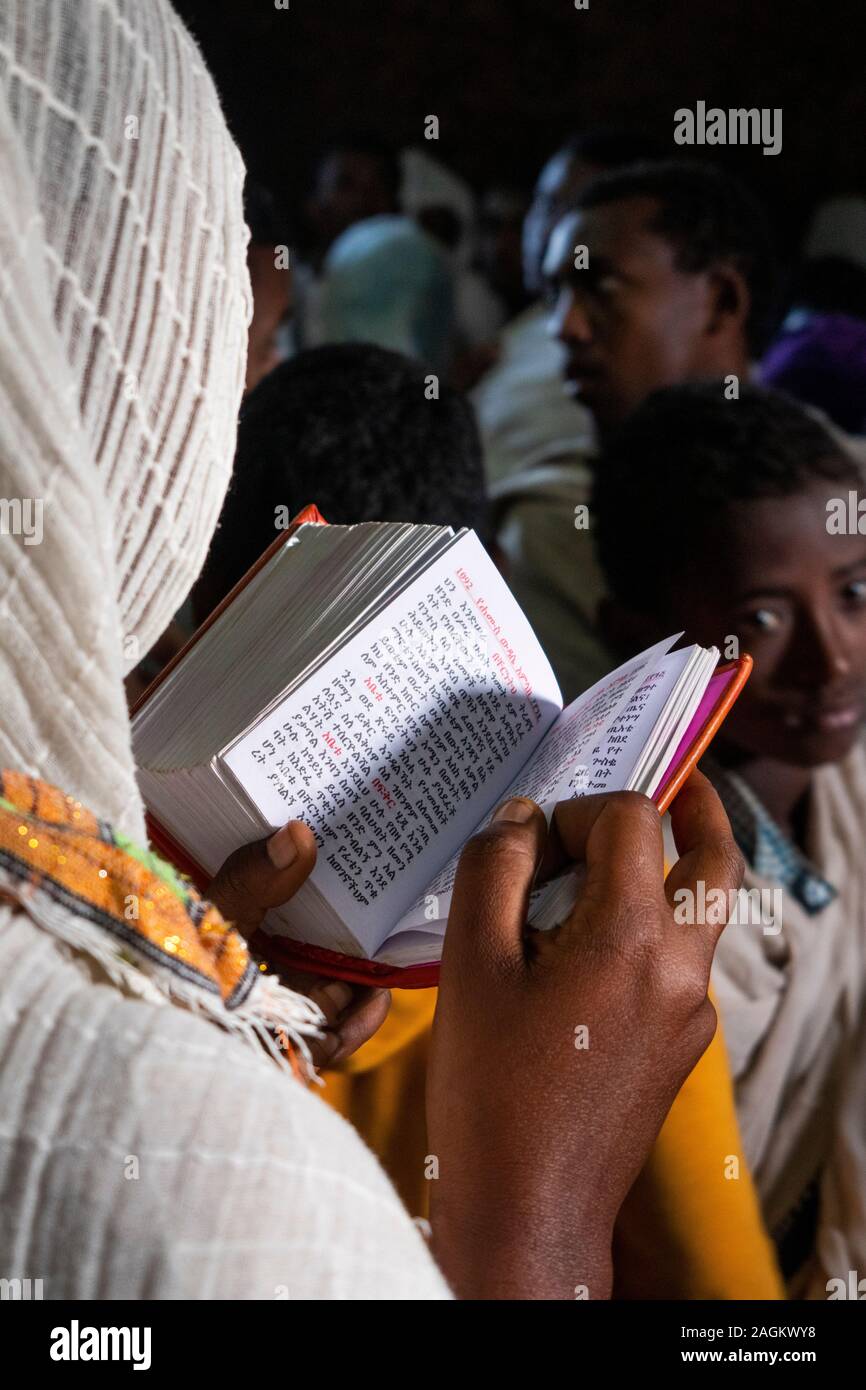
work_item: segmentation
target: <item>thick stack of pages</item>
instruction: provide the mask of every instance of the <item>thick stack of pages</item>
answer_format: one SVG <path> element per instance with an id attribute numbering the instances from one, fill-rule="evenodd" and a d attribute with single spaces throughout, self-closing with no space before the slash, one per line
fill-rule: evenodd
<path id="1" fill-rule="evenodd" d="M 154 819 L 197 865 L 212 874 L 232 850 L 293 818 L 308 822 L 319 844 L 316 870 L 290 903 L 267 916 L 265 930 L 317 947 L 402 967 L 439 959 L 459 850 L 505 797 L 523 793 L 550 809 L 557 800 L 598 790 L 637 789 L 660 801 L 689 761 L 697 736 L 745 672 L 717 666 L 719 652 L 695 647 L 673 651 L 676 635 L 623 665 L 564 710 L 554 674 L 522 612 L 473 532 L 396 523 L 370 523 L 349 527 L 302 524 L 241 589 L 143 705 L 132 724 L 142 793 Z M 543 928 L 560 918 L 575 887 L 568 878 L 536 892 L 530 919 Z"/>

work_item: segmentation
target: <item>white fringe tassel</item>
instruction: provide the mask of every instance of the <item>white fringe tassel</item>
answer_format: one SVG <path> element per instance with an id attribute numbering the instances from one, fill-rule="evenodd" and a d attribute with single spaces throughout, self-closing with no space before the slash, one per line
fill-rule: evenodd
<path id="1" fill-rule="evenodd" d="M 310 999 L 283 986 L 276 976 L 261 973 L 254 982 L 246 999 L 235 1009 L 227 1009 L 220 996 L 181 978 L 168 966 L 153 962 L 104 928 L 85 919 L 55 900 L 46 890 L 24 882 L 0 869 L 0 885 L 37 924 L 97 964 L 114 984 L 130 995 L 156 1005 L 177 1004 L 205 1017 L 242 1039 L 261 1056 L 263 1050 L 281 1067 L 292 1072 L 286 1047 L 278 1040 L 280 1034 L 299 1052 L 308 1079 L 322 1084 L 314 1068 L 307 1040 L 323 1036 L 324 1014 Z"/>

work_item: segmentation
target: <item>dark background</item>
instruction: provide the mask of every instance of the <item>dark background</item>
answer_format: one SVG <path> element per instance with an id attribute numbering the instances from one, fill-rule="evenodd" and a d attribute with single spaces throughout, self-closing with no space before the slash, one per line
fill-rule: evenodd
<path id="1" fill-rule="evenodd" d="M 866 192 L 866 83 L 864 71 L 865 5 L 855 0 L 590 0 L 589 11 L 576 11 L 571 0 L 290 0 L 290 10 L 276 10 L 272 0 L 175 0 L 176 7 L 197 37 L 217 82 L 230 124 L 255 177 L 269 186 L 286 209 L 299 197 L 311 158 L 328 140 L 347 131 L 382 136 L 398 146 L 419 143 L 481 187 L 494 181 L 529 182 L 561 136 L 576 128 L 606 124 L 637 126 L 673 144 L 674 110 L 700 100 L 719 107 L 783 107 L 783 147 L 778 157 L 763 156 L 760 149 L 715 147 L 704 150 L 746 180 L 767 201 L 782 249 L 790 250 L 816 200 L 835 193 Z M 432 113 L 440 119 L 439 144 L 423 140 L 424 117 Z"/>

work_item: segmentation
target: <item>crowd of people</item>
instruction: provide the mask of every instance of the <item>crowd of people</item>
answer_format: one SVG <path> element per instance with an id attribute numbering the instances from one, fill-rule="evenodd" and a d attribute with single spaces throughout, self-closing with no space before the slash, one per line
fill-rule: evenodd
<path id="1" fill-rule="evenodd" d="M 44 501 L 43 540 L 3 534 L 0 758 L 0 1277 L 44 1276 L 48 1297 L 380 1298 L 822 1298 L 866 1258 L 866 528 L 828 526 L 836 500 L 860 492 L 866 430 L 866 200 L 838 198 L 817 208 L 796 266 L 782 267 L 761 202 L 723 169 L 627 129 L 557 132 L 535 186 L 474 189 L 430 153 L 351 136 L 320 153 L 287 232 L 282 194 L 247 177 L 197 48 L 165 0 L 59 8 L 34 0 L 14 25 L 0 7 L 0 495 Z M 508 801 L 461 858 L 438 989 L 386 992 L 256 970 L 244 938 L 310 874 L 314 856 L 300 821 L 236 852 L 201 897 L 149 849 L 130 745 L 128 703 L 275 539 L 275 518 L 314 503 L 330 524 L 391 520 L 474 528 L 499 566 L 548 654 L 566 701 L 666 633 L 752 655 L 755 670 L 721 734 L 663 822 L 649 800 L 631 793 L 561 802 L 550 821 L 531 801 Z M 674 892 L 699 884 L 782 892 L 781 929 L 676 923 Z M 543 943 L 527 944 L 526 903 L 537 873 L 582 863 L 586 882 L 570 915 Z M 281 1027 L 286 1066 L 261 1047 L 260 1030 Z M 593 1045 L 576 1060 L 575 1024 L 587 1024 Z"/>

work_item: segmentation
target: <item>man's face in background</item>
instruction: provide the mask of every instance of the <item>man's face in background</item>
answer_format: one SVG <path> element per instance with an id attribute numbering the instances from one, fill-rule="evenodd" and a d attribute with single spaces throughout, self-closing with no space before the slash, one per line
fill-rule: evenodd
<path id="1" fill-rule="evenodd" d="M 523 230 L 528 212 L 526 196 L 518 189 L 502 185 L 488 188 L 481 201 L 478 229 L 477 263 L 488 282 L 501 297 L 510 313 L 517 313 L 526 303 L 522 260 Z"/>
<path id="2" fill-rule="evenodd" d="M 372 152 L 357 150 L 334 150 L 324 158 L 318 169 L 313 192 L 307 204 L 307 216 L 315 235 L 320 252 L 324 252 L 340 234 L 355 223 L 377 215 L 391 213 L 397 210 L 396 198 L 382 161 Z"/>
<path id="3" fill-rule="evenodd" d="M 838 481 L 818 480 L 794 494 L 732 501 L 706 519 L 704 524 L 665 565 L 669 570 L 650 616 L 628 608 L 632 640 L 651 642 L 664 632 L 684 628 L 688 641 L 724 648 L 733 636 L 754 661 L 753 674 L 720 733 L 719 748 L 734 751 L 739 759 L 771 758 L 789 766 L 814 767 L 840 761 L 861 737 L 866 719 L 866 538 L 860 535 L 834 535 L 827 531 L 828 501 L 846 492 Z"/>
<path id="4" fill-rule="evenodd" d="M 523 277 L 527 292 L 536 297 L 541 295 L 545 289 L 543 266 L 552 231 L 586 185 L 602 172 L 600 167 L 585 162 L 577 156 L 566 151 L 559 151 L 546 163 L 536 183 L 528 210 L 523 221 L 522 240 Z"/>
<path id="5" fill-rule="evenodd" d="M 677 270 L 675 247 L 651 228 L 660 208 L 654 197 L 628 198 L 566 215 L 553 231 L 543 265 L 547 289 L 554 306 L 551 328 L 566 350 L 566 388 L 591 411 L 601 434 L 614 428 L 654 390 L 712 373 L 705 349 L 705 330 L 711 314 L 712 285 L 708 274 Z M 586 247 L 585 268 L 575 268 L 577 247 Z"/>
<path id="6" fill-rule="evenodd" d="M 836 535 L 827 533 L 827 502 L 841 492 L 839 482 L 817 481 L 806 490 L 789 496 L 755 499 L 730 504 L 717 523 L 719 543 L 709 547 L 715 561 L 710 579 L 702 566 L 700 585 L 690 584 L 681 604 L 693 629 L 737 634 L 741 649 L 753 655 L 755 670 L 723 731 L 723 739 L 754 757 L 768 756 L 798 767 L 812 767 L 839 761 L 861 737 L 866 715 L 866 539 L 859 535 Z"/>

